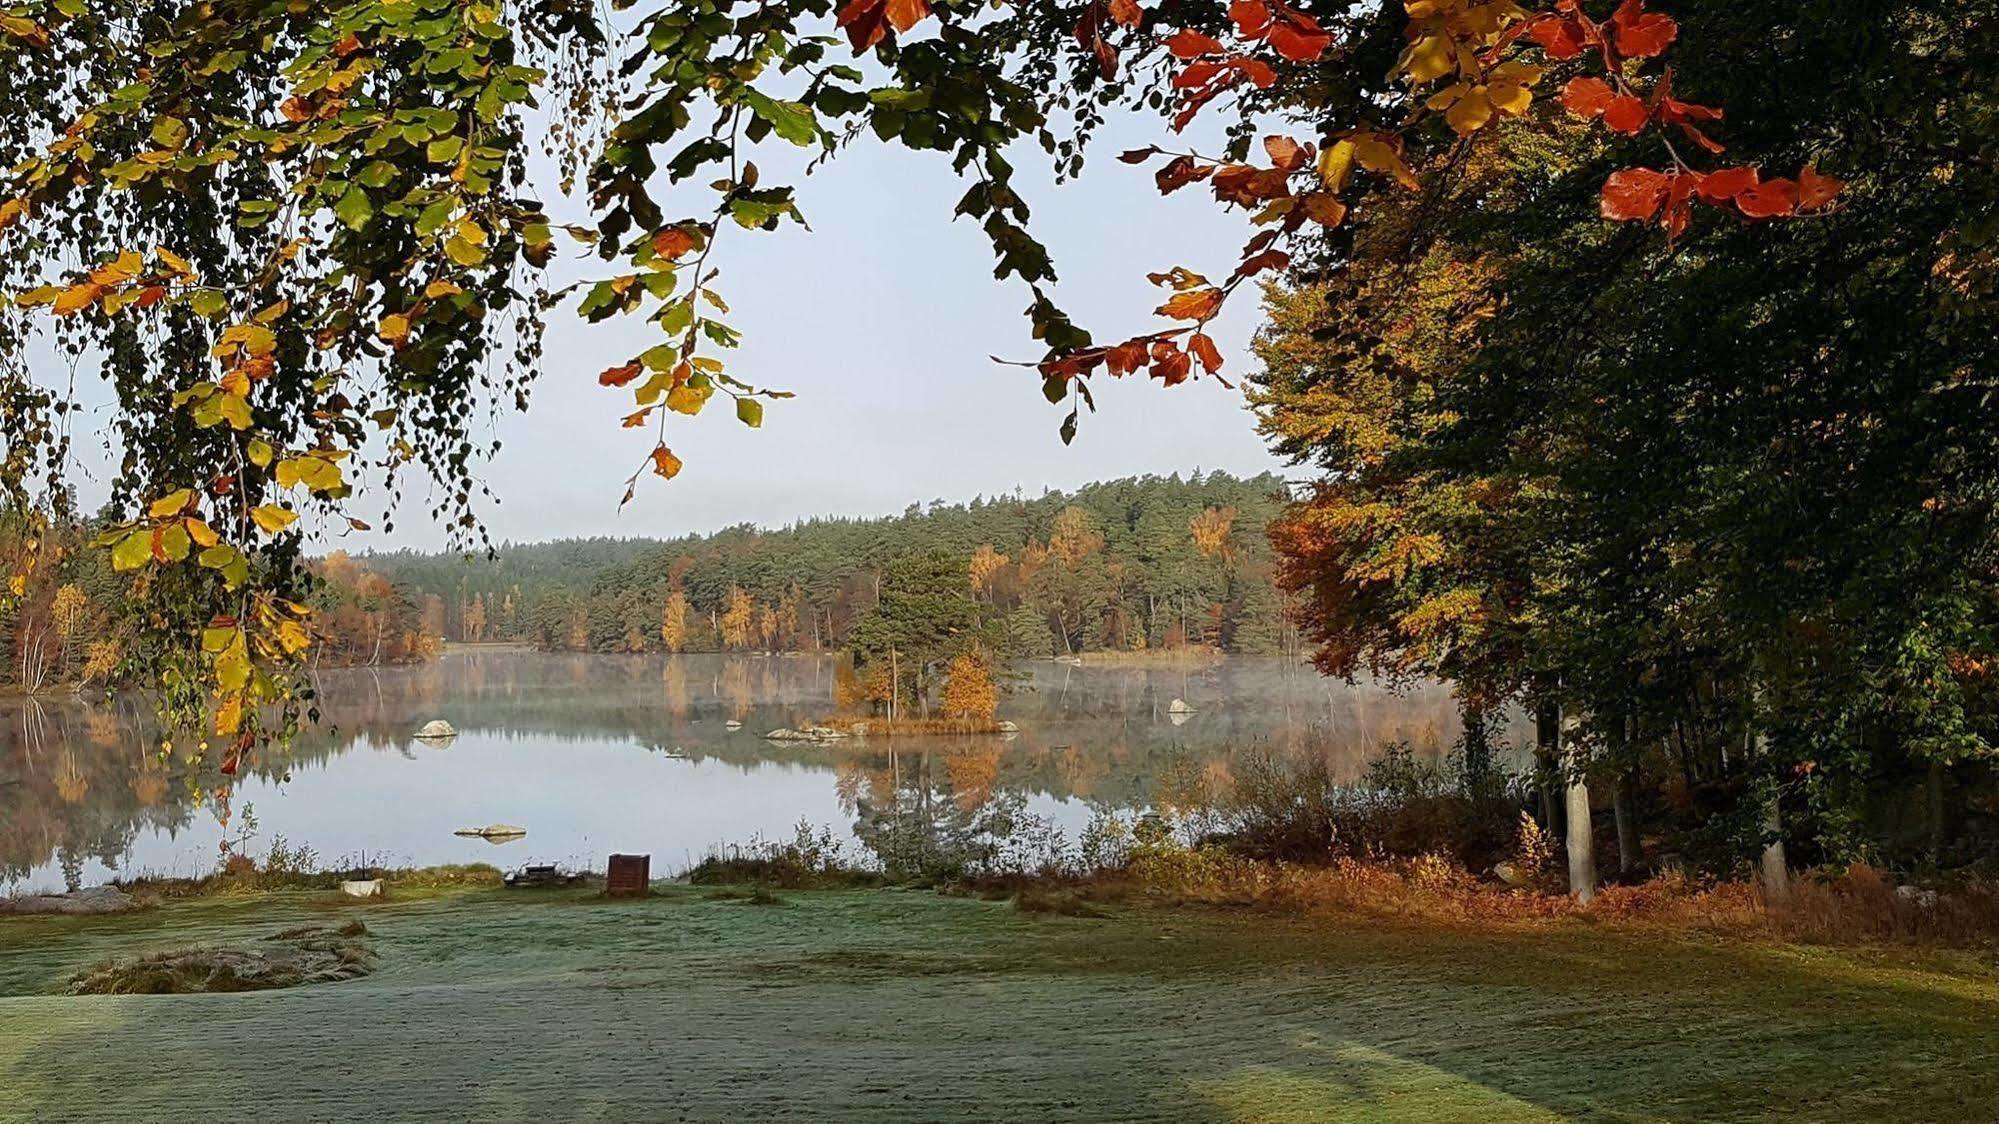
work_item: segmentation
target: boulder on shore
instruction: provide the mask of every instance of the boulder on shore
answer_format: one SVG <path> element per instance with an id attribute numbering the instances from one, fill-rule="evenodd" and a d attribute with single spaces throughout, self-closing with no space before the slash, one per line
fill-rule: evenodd
<path id="1" fill-rule="evenodd" d="M 139 903 L 121 890 L 112 886 L 99 886 L 59 895 L 34 895 L 0 900 L 0 914 L 42 914 L 95 915 L 127 912 L 140 908 Z"/>
<path id="2" fill-rule="evenodd" d="M 428 740 L 440 740 L 456 737 L 458 732 L 452 724 L 442 719 L 436 719 L 425 724 L 416 732 L 415 737 Z"/>

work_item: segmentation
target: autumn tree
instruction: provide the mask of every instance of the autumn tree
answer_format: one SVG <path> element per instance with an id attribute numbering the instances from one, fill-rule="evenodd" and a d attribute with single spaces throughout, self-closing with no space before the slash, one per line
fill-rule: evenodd
<path id="1" fill-rule="evenodd" d="M 665 650 L 670 653 L 678 653 L 685 647 L 687 630 L 688 602 L 684 592 L 677 589 L 670 592 L 664 607 L 660 628 L 660 634 Z"/>
<path id="2" fill-rule="evenodd" d="M 739 587 L 732 586 L 729 591 L 727 605 L 720 618 L 719 625 L 721 641 L 724 648 L 732 650 L 744 650 L 750 646 L 756 622 L 756 608 L 754 600 L 748 592 Z"/>
<path id="3" fill-rule="evenodd" d="M 944 716 L 979 723 L 991 722 L 997 710 L 999 695 L 990 660 L 982 651 L 968 649 L 953 657 L 947 669 L 940 707 Z"/>

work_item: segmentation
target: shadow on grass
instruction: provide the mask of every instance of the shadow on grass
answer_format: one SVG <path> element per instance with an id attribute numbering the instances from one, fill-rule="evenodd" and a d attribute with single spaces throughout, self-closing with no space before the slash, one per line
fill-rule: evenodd
<path id="1" fill-rule="evenodd" d="M 1576 926 L 1497 934 L 1137 908 L 1086 925 L 986 902 L 916 892 L 786 892 L 786 909 L 758 910 L 679 887 L 620 911 L 515 909 L 497 894 L 370 914 L 386 970 L 340 987 L 244 996 L 0 1000 L 0 1110 L 38 1119 L 367 1116 L 688 1118 L 1234 1120 L 1973 1120 L 1999 1091 L 1999 986 L 1974 963 L 1905 950 L 1883 953 L 1645 938 Z M 218 1080 L 223 1067 L 255 1079 Z"/>

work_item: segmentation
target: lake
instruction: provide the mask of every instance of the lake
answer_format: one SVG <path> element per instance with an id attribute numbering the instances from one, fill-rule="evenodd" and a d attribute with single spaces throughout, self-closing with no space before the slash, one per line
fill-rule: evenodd
<path id="1" fill-rule="evenodd" d="M 282 754 L 253 760 L 236 782 L 226 828 L 211 793 L 225 778 L 162 755 L 145 701 L 131 697 L 92 703 L 69 697 L 0 702 L 0 889 L 54 888 L 132 874 L 198 875 L 214 868 L 222 841 L 240 834 L 247 809 L 255 821 L 246 852 L 261 858 L 274 838 L 309 847 L 335 866 L 554 862 L 599 869 L 611 851 L 651 853 L 655 873 L 677 872 L 724 845 L 789 836 L 800 821 L 847 835 L 864 809 L 915 797 L 971 812 L 999 796 L 1015 794 L 1074 838 L 1098 810 L 1147 808 L 1168 778 L 1225 768 L 1232 752 L 1323 748 L 1351 776 L 1387 742 L 1406 742 L 1421 755 L 1440 758 L 1459 732 L 1454 702 L 1441 686 L 1401 691 L 1324 679 L 1307 666 L 1238 657 L 1190 668 L 1079 666 L 1043 661 L 1018 666 L 1000 715 L 1021 727 L 1010 737 L 873 739 L 822 746 L 766 742 L 764 731 L 813 722 L 832 713 L 834 661 L 823 656 L 596 656 L 463 648 L 421 667 L 320 672 L 322 723 Z M 526 827 L 526 837 L 501 845 L 452 835 L 454 829 L 499 822 Z M 412 732 L 435 717 L 450 721 L 461 733 L 442 746 L 416 740 Z M 1192 714 L 1172 712 L 1175 698 L 1193 706 Z"/>

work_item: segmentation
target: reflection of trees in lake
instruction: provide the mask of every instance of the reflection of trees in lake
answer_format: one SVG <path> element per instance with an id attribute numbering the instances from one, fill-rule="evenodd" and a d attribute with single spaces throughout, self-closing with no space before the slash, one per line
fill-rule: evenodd
<path id="1" fill-rule="evenodd" d="M 1230 749 L 1315 747 L 1352 775 L 1383 742 L 1401 740 L 1435 753 L 1456 736 L 1455 712 L 1446 693 L 1433 687 L 1398 696 L 1376 687 L 1328 684 L 1309 671 L 1266 661 L 1233 660 L 1199 670 L 1073 668 L 1048 662 L 1027 666 L 1000 711 L 1023 727 L 1018 737 L 849 742 L 829 747 L 765 742 L 762 731 L 817 719 L 830 710 L 835 676 L 825 658 L 631 657 L 495 652 L 454 653 L 423 667 L 326 671 L 316 678 L 324 724 L 284 753 L 247 761 L 244 775 L 269 781 L 358 750 L 415 754 L 453 751 L 422 748 L 411 735 L 426 720 L 445 717 L 466 734 L 572 742 L 620 743 L 748 769 L 772 762 L 830 770 L 844 808 L 896 806 L 899 790 L 919 805 L 971 816 L 1006 794 L 1025 793 L 1135 807 L 1152 803 L 1169 768 L 1187 760 L 1225 776 Z M 17 878 L 64 855 L 91 857 L 113 867 L 142 831 L 176 832 L 209 813 L 196 800 L 226 779 L 193 770 L 184 758 L 163 759 L 145 701 L 131 698 L 93 704 L 73 699 L 0 704 L 0 878 Z M 1183 697 L 1198 709 L 1182 726 L 1169 723 L 1168 706 Z M 740 732 L 724 730 L 730 717 L 746 723 Z"/>

